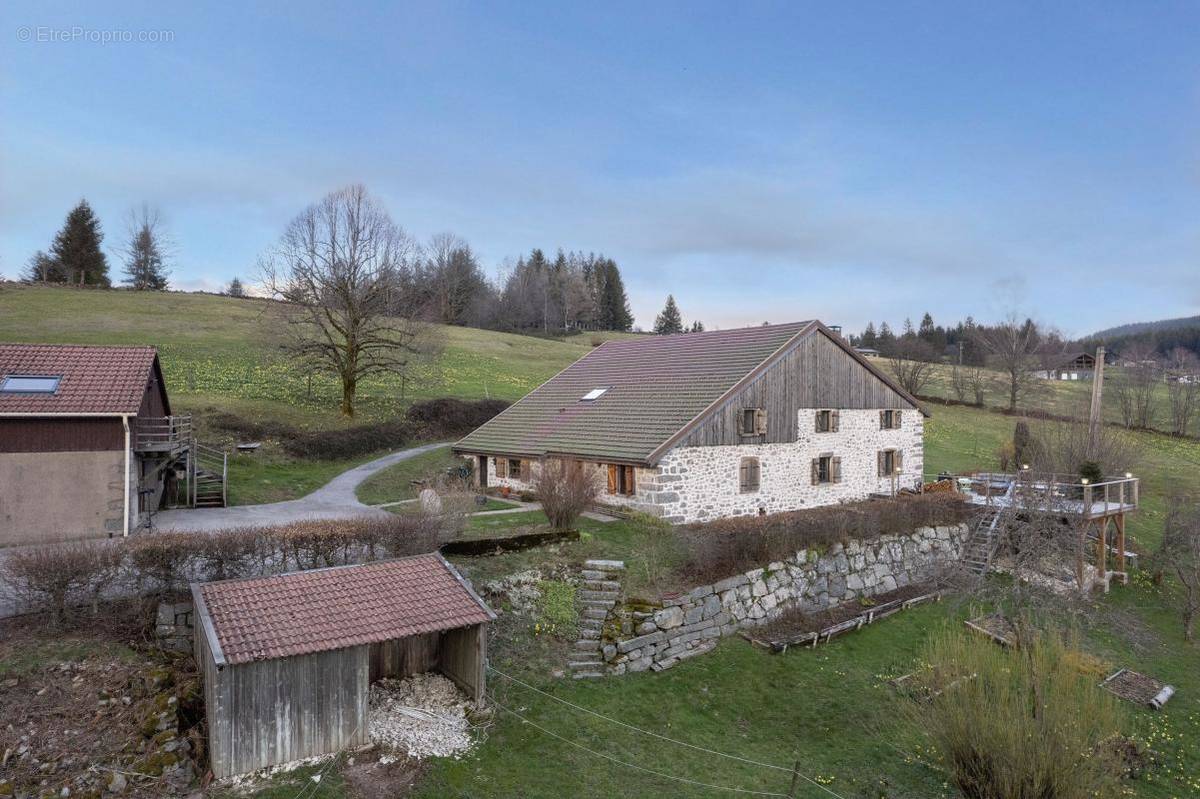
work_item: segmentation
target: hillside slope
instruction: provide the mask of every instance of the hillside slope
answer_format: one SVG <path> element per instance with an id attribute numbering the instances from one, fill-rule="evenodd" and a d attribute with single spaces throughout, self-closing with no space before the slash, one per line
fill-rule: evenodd
<path id="1" fill-rule="evenodd" d="M 1092 334 L 1089 338 L 1102 340 L 1118 338 L 1149 332 L 1154 332 L 1185 328 L 1193 328 L 1200 327 L 1200 316 L 1191 316 L 1153 321 L 1132 323 L 1112 327 Z"/>
<path id="2" fill-rule="evenodd" d="M 273 339 L 269 301 L 200 294 L 92 290 L 5 284 L 0 285 L 0 341 L 111 344 L 150 344 L 158 347 L 172 400 L 181 411 L 213 406 L 249 415 L 267 415 L 306 427 L 343 424 L 336 415 L 341 386 L 330 374 L 309 374 L 288 361 Z M 517 399 L 590 350 L 593 335 L 575 336 L 564 341 L 441 325 L 442 351 L 433 361 L 418 366 L 404 380 L 397 376 L 368 379 L 359 385 L 359 415 L 367 419 L 388 417 L 414 399 L 440 397 Z"/>

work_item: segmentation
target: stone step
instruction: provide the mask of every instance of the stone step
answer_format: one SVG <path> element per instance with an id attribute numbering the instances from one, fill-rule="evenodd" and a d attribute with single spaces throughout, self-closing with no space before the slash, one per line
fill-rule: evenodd
<path id="1" fill-rule="evenodd" d="M 592 652 L 585 653 L 579 652 L 575 652 L 568 655 L 568 667 L 572 668 L 591 667 L 599 667 L 603 665 L 603 661 Z"/>
<path id="2" fill-rule="evenodd" d="M 599 651 L 601 648 L 601 642 L 597 639 L 583 639 L 575 642 L 572 649 L 576 652 L 588 652 Z"/>
<path id="3" fill-rule="evenodd" d="M 592 590 L 584 589 L 579 591 L 579 595 L 582 600 L 616 601 L 619 597 L 619 592 L 616 590 Z"/>
<path id="4" fill-rule="evenodd" d="M 583 585 L 584 589 L 591 591 L 602 592 L 610 592 L 619 593 L 620 589 L 620 583 L 616 581 L 601 579 L 589 579 L 585 578 Z"/>
<path id="5" fill-rule="evenodd" d="M 622 561 L 595 559 L 590 559 L 584 562 L 584 569 L 611 572 L 615 571 L 619 572 L 625 570 L 625 563 Z"/>
<path id="6" fill-rule="evenodd" d="M 572 674 L 572 679 L 598 679 L 604 676 L 602 672 L 596 671 L 580 671 Z"/>
<path id="7" fill-rule="evenodd" d="M 602 621 L 608 618 L 608 610 L 605 608 L 589 607 L 585 607 L 581 614 L 582 619 L 586 619 Z"/>
<path id="8" fill-rule="evenodd" d="M 598 609 L 607 611 L 609 609 L 615 606 L 616 602 L 613 600 L 599 600 L 585 599 L 579 603 L 586 609 Z"/>
<path id="9" fill-rule="evenodd" d="M 602 628 L 585 628 L 581 627 L 579 637 L 580 640 L 597 640 L 601 638 Z"/>
<path id="10" fill-rule="evenodd" d="M 607 580 L 609 576 L 609 573 L 604 571 L 588 569 L 581 570 L 581 578 L 586 581 L 593 580 Z"/>

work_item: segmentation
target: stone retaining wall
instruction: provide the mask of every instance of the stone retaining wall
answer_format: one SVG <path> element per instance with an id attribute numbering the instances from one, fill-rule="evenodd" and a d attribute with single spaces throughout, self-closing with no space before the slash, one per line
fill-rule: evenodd
<path id="1" fill-rule="evenodd" d="M 735 633 L 741 627 L 762 624 L 780 615 L 786 609 L 819 610 L 933 578 L 958 561 L 970 531 L 969 524 L 925 528 L 906 536 L 890 535 L 872 541 L 833 545 L 828 551 L 800 550 L 793 556 L 657 602 L 616 601 L 607 613 L 599 639 L 594 644 L 596 654 L 591 676 L 602 670 L 611 674 L 666 669 L 685 659 L 710 651 L 721 637 Z"/>

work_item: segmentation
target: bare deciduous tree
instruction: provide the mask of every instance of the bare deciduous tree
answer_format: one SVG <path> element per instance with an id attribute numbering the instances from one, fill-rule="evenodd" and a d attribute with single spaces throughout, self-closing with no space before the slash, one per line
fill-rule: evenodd
<path id="1" fill-rule="evenodd" d="M 1193 640 L 1196 620 L 1200 615 L 1200 504 L 1176 496 L 1171 498 L 1162 542 L 1157 557 L 1162 567 L 1176 578 L 1177 584 L 1170 593 L 1177 598 L 1179 611 L 1183 621 L 1186 639 Z"/>
<path id="2" fill-rule="evenodd" d="M 1042 338 L 1036 323 L 1028 319 L 1023 322 L 1014 314 L 1010 314 L 1005 320 L 996 325 L 979 329 L 979 343 L 987 354 L 990 365 L 1002 372 L 1006 378 L 1009 410 L 1016 411 L 1019 403 L 1036 384 L 1038 363 L 1037 353 Z"/>
<path id="3" fill-rule="evenodd" d="M 933 350 L 926 342 L 913 335 L 905 335 L 888 347 L 886 354 L 891 370 L 902 387 L 911 394 L 915 395 L 922 392 L 932 375 Z"/>
<path id="4" fill-rule="evenodd" d="M 1167 389 L 1172 419 L 1172 432 L 1176 435 L 1183 436 L 1187 434 L 1200 401 L 1200 361 L 1191 351 L 1181 348 L 1177 348 L 1172 351 L 1167 364 Z"/>
<path id="5" fill-rule="evenodd" d="M 1135 341 L 1121 353 L 1122 367 L 1113 384 L 1125 426 L 1131 428 L 1149 428 L 1152 422 L 1155 403 L 1155 388 L 1161 376 L 1161 365 L 1154 349 L 1145 343 Z"/>
<path id="6" fill-rule="evenodd" d="M 435 343 L 433 329 L 415 318 L 418 300 L 410 290 L 415 244 L 362 185 L 354 185 L 331 193 L 296 217 L 287 227 L 277 247 L 259 262 L 263 285 L 273 297 L 285 301 L 276 304 L 284 322 L 285 349 L 297 358 L 324 365 L 339 376 L 342 384 L 341 414 L 353 417 L 357 387 L 364 377 L 385 373 L 405 373 L 417 359 L 430 354 Z"/>

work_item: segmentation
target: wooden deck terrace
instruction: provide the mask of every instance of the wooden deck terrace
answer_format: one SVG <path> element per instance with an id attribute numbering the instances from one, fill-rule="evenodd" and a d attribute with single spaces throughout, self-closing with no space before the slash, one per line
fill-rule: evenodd
<path id="1" fill-rule="evenodd" d="M 190 447 L 193 435 L 192 416 L 141 417 L 134 420 L 134 440 L 133 447 L 136 451 L 174 454 L 180 452 Z"/>
<path id="2" fill-rule="evenodd" d="M 1092 484 L 1076 475 L 1068 475 L 1022 471 L 1018 473 L 982 473 L 955 476 L 956 487 L 965 498 L 974 504 L 1002 508 L 1011 508 L 1081 516 L 1086 519 L 1099 519 L 1122 515 L 1138 508 L 1139 479 L 1131 475 Z"/>

